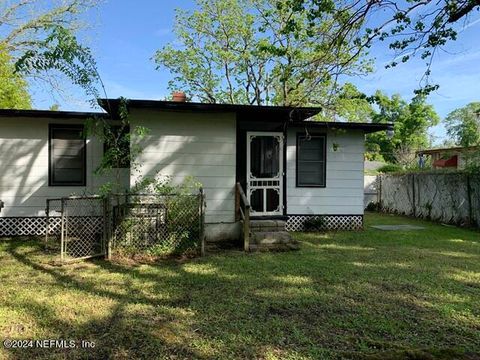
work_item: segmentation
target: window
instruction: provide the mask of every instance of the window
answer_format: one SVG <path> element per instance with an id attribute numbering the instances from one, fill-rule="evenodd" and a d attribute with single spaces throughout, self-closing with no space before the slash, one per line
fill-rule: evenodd
<path id="1" fill-rule="evenodd" d="M 49 132 L 49 186 L 85 186 L 86 182 L 86 142 L 83 133 L 83 125 L 50 125 Z"/>
<path id="2" fill-rule="evenodd" d="M 304 134 L 297 134 L 297 155 L 296 178 L 296 183 L 297 187 L 326 187 L 326 135 L 312 135 L 307 138 Z"/>
<path id="3" fill-rule="evenodd" d="M 104 160 L 108 166 L 115 168 L 130 168 L 130 138 L 129 136 L 130 130 L 129 126 L 110 126 L 111 133 L 105 130 L 104 155 Z"/>

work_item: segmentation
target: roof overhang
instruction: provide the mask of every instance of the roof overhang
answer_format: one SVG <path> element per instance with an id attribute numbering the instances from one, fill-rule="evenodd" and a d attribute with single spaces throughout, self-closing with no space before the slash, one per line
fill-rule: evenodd
<path id="1" fill-rule="evenodd" d="M 105 113 L 97 112 L 85 112 L 63 111 L 37 110 L 6 109 L 0 109 L 0 117 L 14 117 L 37 118 L 74 119 L 101 118 L 109 117 L 109 115 Z"/>
<path id="2" fill-rule="evenodd" d="M 307 120 L 321 112 L 321 108 L 317 107 L 260 106 L 254 105 L 216 104 L 211 104 L 191 102 L 181 102 L 146 100 L 127 100 L 127 107 L 131 109 L 135 108 L 142 109 L 160 110 L 217 113 L 233 113 L 239 115 L 239 118 L 249 121 L 275 122 L 282 123 L 288 122 L 288 126 L 295 127 L 300 127 L 330 129 L 342 129 L 361 130 L 367 133 L 394 129 L 392 124 L 363 123 L 343 122 L 329 122 L 313 121 Z M 117 119 L 121 100 L 117 99 L 102 99 L 98 102 L 108 113 L 93 112 L 52 111 L 48 110 L 32 110 L 0 109 L 0 117 L 17 117 L 34 118 L 69 119 L 108 118 Z"/>
<path id="3" fill-rule="evenodd" d="M 343 122 L 331 122 L 309 121 L 305 121 L 301 122 L 293 122 L 290 126 L 297 126 L 302 128 L 306 127 L 308 129 L 327 129 L 334 130 L 338 129 L 351 130 L 360 130 L 366 133 L 371 133 L 381 131 L 389 130 L 393 130 L 393 124 L 367 123 Z"/>
<path id="4" fill-rule="evenodd" d="M 232 113 L 238 114 L 243 119 L 248 119 L 248 121 L 281 122 L 288 121 L 291 126 L 306 126 L 310 128 L 347 129 L 356 130 L 362 130 L 366 133 L 369 133 L 386 130 L 393 130 L 393 124 L 387 124 L 358 123 L 307 121 L 307 120 L 321 112 L 322 108 L 316 107 L 265 106 L 253 105 L 219 104 L 191 102 L 181 102 L 150 100 L 127 100 L 127 109 L 139 109 L 162 110 L 176 111 Z M 115 118 L 119 111 L 120 103 L 121 99 L 100 99 L 98 104 Z"/>
<path id="5" fill-rule="evenodd" d="M 245 115 L 269 115 L 268 118 L 290 118 L 296 121 L 303 121 L 319 113 L 322 109 L 319 107 L 301 107 L 279 106 L 244 105 L 188 102 L 161 101 L 157 100 L 141 100 L 129 99 L 127 102 L 127 109 L 134 109 L 166 110 L 175 111 L 189 111 L 202 112 L 233 113 Z M 121 99 L 100 99 L 99 103 L 101 107 L 111 114 L 118 114 Z"/>

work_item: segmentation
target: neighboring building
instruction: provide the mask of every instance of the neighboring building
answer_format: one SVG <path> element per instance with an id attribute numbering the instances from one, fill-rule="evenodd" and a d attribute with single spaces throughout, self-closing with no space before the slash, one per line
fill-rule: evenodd
<path id="1" fill-rule="evenodd" d="M 480 150 L 479 146 L 473 146 L 471 147 L 456 147 L 432 149 L 417 151 L 416 155 L 419 160 L 419 166 L 423 168 L 426 160 L 427 156 L 431 157 L 431 161 L 433 169 L 440 169 L 444 168 L 459 169 L 459 170 L 464 169 L 469 160 Z"/>
<path id="2" fill-rule="evenodd" d="M 363 226 L 364 192 L 364 134 L 387 129 L 390 125 L 363 123 L 327 123 L 307 120 L 319 112 L 319 108 L 304 108 L 210 104 L 184 102 L 130 100 L 128 104 L 131 130 L 139 125 L 149 129 L 148 135 L 140 140 L 132 136 L 132 141 L 142 146 L 143 150 L 138 160 L 139 168 L 134 170 L 124 169 L 123 178 L 126 189 L 144 176 L 170 176 L 176 182 L 181 182 L 185 176 L 193 176 L 203 185 L 206 196 L 206 212 L 207 236 L 232 237 L 238 230 L 235 219 L 235 184 L 240 183 L 252 204 L 252 217 L 287 220 L 287 230 L 300 230 L 304 221 L 314 216 L 323 215 L 329 227 L 358 229 Z M 110 116 L 102 113 L 82 113 L 24 110 L 0 110 L 0 200 L 5 203 L 0 216 L 0 235 L 39 234 L 44 231 L 38 218 L 45 215 L 45 199 L 71 195 L 93 194 L 107 180 L 92 174 L 102 158 L 103 144 L 94 138 L 83 139 L 81 132 L 85 120 L 93 116 Z M 110 110 L 114 119 L 119 100 L 102 100 L 103 107 Z M 32 226 L 11 227 L 20 220 Z"/>

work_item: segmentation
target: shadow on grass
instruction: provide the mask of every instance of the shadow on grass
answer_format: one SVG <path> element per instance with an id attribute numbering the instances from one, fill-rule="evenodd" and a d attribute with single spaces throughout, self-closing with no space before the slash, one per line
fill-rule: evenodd
<path id="1" fill-rule="evenodd" d="M 408 246 L 397 253 L 380 241 L 365 244 L 361 234 L 337 234 L 335 238 L 301 235 L 305 248 L 299 252 L 288 253 L 212 256 L 183 263 L 168 262 L 152 265 L 128 266 L 97 260 L 78 268 L 74 265 L 58 268 L 37 261 L 42 248 L 13 241 L 7 244 L 6 249 L 20 271 L 35 274 L 42 273 L 44 282 L 31 284 L 34 290 L 8 300 L 2 299 L 2 305 L 28 315 L 36 320 L 37 333 L 53 338 L 95 340 L 96 348 L 87 350 L 18 350 L 7 353 L 11 358 L 147 358 L 153 355 L 159 358 L 263 358 L 267 357 L 354 358 L 373 356 L 426 359 L 454 354 L 460 358 L 471 359 L 464 351 L 479 352 L 478 314 L 470 314 L 478 303 L 474 296 L 463 289 L 462 284 L 446 277 L 464 260 L 452 257 L 447 264 L 439 256 L 426 253 L 427 249 Z M 47 286 L 55 299 L 42 304 L 35 292 L 45 291 Z M 457 302 L 440 297 L 449 293 L 460 296 Z M 452 250 L 450 241 L 450 245 L 437 251 Z M 25 254 L 25 248 L 34 250 Z"/>

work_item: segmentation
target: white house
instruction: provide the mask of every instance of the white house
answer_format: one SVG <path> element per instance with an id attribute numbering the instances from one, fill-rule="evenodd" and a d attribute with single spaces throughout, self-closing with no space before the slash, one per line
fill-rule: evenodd
<path id="1" fill-rule="evenodd" d="M 125 188 L 133 184 L 141 177 L 159 174 L 170 177 L 179 182 L 186 176 L 193 176 L 203 184 L 206 197 L 206 213 L 207 237 L 230 237 L 236 232 L 235 203 L 235 183 L 240 183 L 251 204 L 253 218 L 286 220 L 286 230 L 300 230 L 306 219 L 321 216 L 328 227 L 354 229 L 361 228 L 363 224 L 363 192 L 364 134 L 388 129 L 388 125 L 364 123 L 335 123 L 308 121 L 320 108 L 306 108 L 210 104 L 169 101 L 129 100 L 130 129 L 140 125 L 149 129 L 148 136 L 131 141 L 142 145 L 143 151 L 138 160 L 140 167 L 135 170 L 124 169 Z M 103 154 L 103 145 L 95 138 L 82 138 L 81 131 L 85 120 L 93 116 L 115 117 L 120 100 L 103 100 L 100 104 L 112 114 L 25 110 L 0 110 L 0 199 L 5 205 L 0 211 L 0 236 L 40 234 L 44 231 L 43 218 L 46 199 L 59 196 L 93 194 L 105 180 L 93 174 Z"/>

